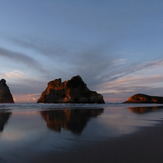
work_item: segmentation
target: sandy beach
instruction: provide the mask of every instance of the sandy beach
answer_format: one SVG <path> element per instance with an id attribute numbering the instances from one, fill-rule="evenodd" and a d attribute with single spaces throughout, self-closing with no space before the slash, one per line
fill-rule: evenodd
<path id="1" fill-rule="evenodd" d="M 96 143 L 88 147 L 73 152 L 57 153 L 59 154 L 54 153 L 50 153 L 46 154 L 36 157 L 32 158 L 31 162 L 33 163 L 40 162 L 44 163 L 45 162 L 50 163 L 54 162 L 61 163 L 112 163 L 119 163 L 123 162 L 128 163 L 162 163 L 163 161 L 163 140 L 162 142 L 163 134 L 163 121 L 161 121 L 161 123 L 155 126 L 151 127 L 142 127 L 138 132 L 131 134 L 115 138 L 110 139 L 105 141 Z"/>

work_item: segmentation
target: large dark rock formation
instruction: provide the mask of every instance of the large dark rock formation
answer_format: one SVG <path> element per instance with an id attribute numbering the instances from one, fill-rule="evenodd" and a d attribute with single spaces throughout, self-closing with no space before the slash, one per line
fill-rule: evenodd
<path id="1" fill-rule="evenodd" d="M 128 100 L 123 103 L 158 103 L 163 104 L 163 97 L 155 96 L 151 96 L 143 94 L 136 94 L 128 98 Z"/>
<path id="2" fill-rule="evenodd" d="M 67 81 L 61 82 L 61 78 L 53 80 L 55 81 L 50 81 L 48 84 L 48 86 L 41 96 L 38 100 L 37 102 L 40 103 L 104 103 L 104 100 L 102 95 L 88 89 L 86 85 L 80 76 L 74 76 L 72 79 Z"/>
<path id="3" fill-rule="evenodd" d="M 1 79 L 0 82 L 0 103 L 14 103 L 14 101 L 11 93 L 8 86 L 7 87 L 6 80 L 5 79 Z"/>

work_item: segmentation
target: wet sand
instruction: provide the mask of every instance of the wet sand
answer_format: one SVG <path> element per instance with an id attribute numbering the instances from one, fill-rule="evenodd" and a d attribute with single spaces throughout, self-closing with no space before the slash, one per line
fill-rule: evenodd
<path id="1" fill-rule="evenodd" d="M 42 163 L 48 162 L 46 163 L 52 163 L 56 162 L 57 163 L 120 163 L 124 162 L 125 163 L 162 163 L 163 161 L 163 121 L 161 121 L 161 123 L 155 126 L 151 127 L 143 127 L 138 131 L 132 134 L 126 135 L 121 137 L 113 138 L 107 140 L 102 142 L 98 142 L 88 147 L 83 148 L 76 151 L 75 152 L 73 151 L 61 153 L 53 153 L 53 152 L 46 154 L 40 155 L 36 157 L 34 157 L 29 161 L 33 163 L 39 162 Z"/>

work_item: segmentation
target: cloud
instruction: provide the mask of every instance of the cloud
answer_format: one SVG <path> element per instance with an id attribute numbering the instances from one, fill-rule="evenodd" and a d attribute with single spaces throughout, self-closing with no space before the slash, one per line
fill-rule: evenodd
<path id="1" fill-rule="evenodd" d="M 64 74 L 66 77 L 75 75 L 80 74 L 83 78 L 88 84 L 89 85 L 95 89 L 98 84 L 108 81 L 114 81 L 125 76 L 150 67 L 156 65 L 157 65 L 163 62 L 163 60 L 158 60 L 141 64 L 142 63 L 133 63 L 127 62 L 126 58 L 119 57 L 118 55 L 114 55 L 114 51 L 115 50 L 110 47 L 108 47 L 112 50 L 109 50 L 106 46 L 102 45 L 99 45 L 95 47 L 89 47 L 85 45 L 80 45 L 72 47 L 67 47 L 61 46 L 57 47 L 57 45 L 50 46 L 45 43 L 39 44 L 41 43 L 29 40 L 22 40 L 17 38 L 13 38 L 12 41 L 23 47 L 32 49 L 47 57 L 51 59 L 55 59 L 54 63 L 55 62 L 57 61 L 62 62 L 62 65 L 67 64 L 68 66 L 66 70 L 65 68 L 65 72 L 69 71 L 69 74 Z"/>
<path id="2" fill-rule="evenodd" d="M 163 65 L 163 60 L 154 60 L 156 61 L 152 61 L 144 63 L 129 63 L 127 64 L 122 66 L 122 67 L 115 70 L 113 68 L 113 70 L 109 72 L 109 74 L 105 77 L 107 82 L 115 81 L 116 80 L 124 77 L 128 75 L 130 75 L 142 70 L 149 69 L 150 69 L 155 66 L 159 66 Z"/>
<path id="3" fill-rule="evenodd" d="M 145 76 L 140 75 L 142 76 L 138 76 L 134 75 L 136 76 L 129 76 L 119 79 L 118 79 L 115 81 L 107 83 L 108 87 L 111 83 L 112 87 L 114 84 L 115 88 L 117 85 L 123 85 L 123 86 L 125 85 L 127 87 L 129 83 L 131 85 L 132 82 L 132 85 L 145 85 L 149 84 L 148 85 L 152 83 L 156 83 L 154 84 L 161 82 L 159 81 L 163 81 L 163 75 L 153 75 L 147 76 L 143 75 Z"/>
<path id="4" fill-rule="evenodd" d="M 0 56 L 6 58 L 7 58 L 16 62 L 17 63 L 21 63 L 25 65 L 29 68 L 33 68 L 33 70 L 38 70 L 40 72 L 47 72 L 46 70 L 42 68 L 43 67 L 39 64 L 40 63 L 31 57 L 25 54 L 16 52 L 14 51 L 9 50 L 4 48 L 0 48 Z"/>
<path id="5" fill-rule="evenodd" d="M 4 77 L 11 78 L 17 78 L 15 79 L 20 78 L 18 79 L 22 78 L 25 78 L 26 76 L 26 74 L 18 70 L 14 70 L 10 72 L 8 72 L 3 74 Z"/>
<path id="6" fill-rule="evenodd" d="M 25 48 L 32 49 L 36 51 L 41 55 L 43 55 L 50 59 L 55 61 L 53 62 L 58 64 L 58 63 L 62 63 L 62 66 L 59 64 L 58 70 L 62 70 L 62 74 L 65 74 L 60 76 L 65 76 L 65 78 L 70 78 L 70 76 L 77 75 L 77 74 L 82 76 L 83 78 L 91 87 L 96 89 L 97 86 L 101 83 L 110 81 L 114 81 L 127 75 L 140 71 L 140 70 L 148 68 L 152 66 L 160 64 L 163 60 L 158 60 L 141 64 L 141 62 L 139 63 L 134 63 L 128 62 L 126 58 L 120 57 L 118 53 L 115 56 L 115 52 L 114 45 L 107 47 L 103 44 L 95 46 L 83 45 L 79 45 L 75 44 L 74 46 L 70 47 L 71 46 L 66 47 L 63 45 L 59 45 L 59 43 L 54 43 L 53 46 L 50 45 L 45 42 L 40 42 L 29 40 L 31 39 L 25 40 L 17 38 L 12 38 L 11 40 L 17 44 Z M 66 68 L 61 69 L 65 66 Z"/>
<path id="7" fill-rule="evenodd" d="M 68 50 L 69 50 L 68 47 L 64 47 L 60 45 L 60 44 L 56 42 L 52 44 L 51 42 L 39 41 L 28 39 L 11 38 L 9 38 L 12 42 L 24 48 L 33 50 L 39 53 L 39 54 L 49 57 L 47 56 L 52 56 L 59 57 L 64 55 L 67 54 Z"/>
<path id="8" fill-rule="evenodd" d="M 27 77 L 29 78 L 23 78 L 15 82 L 16 81 L 7 82 L 9 83 L 8 85 L 11 89 L 11 90 L 13 93 L 14 94 L 20 95 L 31 94 L 39 93 L 41 96 L 41 92 L 44 91 L 47 86 L 48 80 L 43 78 L 42 80 L 38 79 L 31 78 Z"/>
<path id="9" fill-rule="evenodd" d="M 81 75 L 87 82 L 90 85 L 96 85 L 102 82 L 104 80 L 100 77 L 104 74 L 107 73 L 107 72 L 109 68 L 112 64 L 113 58 L 111 55 L 112 54 L 105 54 L 105 50 L 103 48 L 99 47 L 93 47 L 95 48 L 86 49 L 76 54 L 77 56 L 73 59 L 71 60 L 70 58 L 69 62 L 72 66 L 72 71 L 77 74 Z"/>
<path id="10" fill-rule="evenodd" d="M 71 45 L 66 46 L 62 45 L 59 45 L 59 43 L 54 43 L 54 45 L 52 46 L 46 43 L 41 43 L 29 40 L 24 40 L 16 38 L 12 38 L 11 40 L 15 43 L 24 48 L 29 49 L 36 51 L 41 55 L 43 55 L 50 59 L 50 61 L 54 59 L 54 63 L 60 63 L 58 69 L 62 70 L 61 69 L 65 66 L 67 68 L 64 68 L 65 73 L 64 74 L 65 78 L 69 78 L 74 75 L 81 75 L 84 80 L 90 85 L 96 85 L 100 83 L 101 81 L 100 76 L 104 73 L 106 73 L 114 57 L 113 56 L 111 50 L 109 50 L 110 52 L 109 54 L 108 49 L 109 48 L 104 45 L 92 46 L 80 44 L 77 43 L 71 46 Z M 62 67 L 61 66 L 62 63 Z"/>
<path id="11" fill-rule="evenodd" d="M 14 101 L 20 103 L 20 102 L 23 103 L 28 103 L 32 102 L 36 103 L 37 101 L 40 96 L 40 94 L 34 93 L 32 94 L 23 94 L 25 95 L 19 94 L 14 94 Z"/>

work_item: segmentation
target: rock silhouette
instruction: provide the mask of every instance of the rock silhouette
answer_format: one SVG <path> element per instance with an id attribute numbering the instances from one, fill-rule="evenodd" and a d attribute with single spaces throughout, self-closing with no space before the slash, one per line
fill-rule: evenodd
<path id="1" fill-rule="evenodd" d="M 49 82 L 48 85 L 48 86 L 41 96 L 38 100 L 37 102 L 40 103 L 105 103 L 102 95 L 97 93 L 97 92 L 89 90 L 84 82 L 80 76 L 79 75 L 71 78 L 71 80 L 65 81 L 62 83 L 60 78 Z"/>
<path id="2" fill-rule="evenodd" d="M 163 104 L 163 97 L 155 96 L 151 96 L 143 94 L 136 94 L 128 98 L 128 100 L 123 103 L 158 103 Z"/>
<path id="3" fill-rule="evenodd" d="M 11 93 L 8 86 L 7 87 L 6 80 L 5 79 L 1 79 L 0 82 L 0 103 L 14 103 L 14 101 Z"/>
<path id="4" fill-rule="evenodd" d="M 101 114 L 103 113 L 103 108 L 98 108 L 100 109 L 68 109 L 60 110 L 42 111 L 40 112 L 42 117 L 43 117 L 47 124 L 47 126 L 48 128 L 57 132 L 61 132 L 62 127 L 63 128 L 67 130 L 69 130 L 75 134 L 80 134 L 86 126 L 90 118 L 96 117 Z"/>

